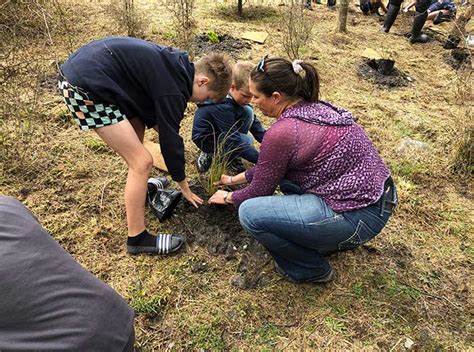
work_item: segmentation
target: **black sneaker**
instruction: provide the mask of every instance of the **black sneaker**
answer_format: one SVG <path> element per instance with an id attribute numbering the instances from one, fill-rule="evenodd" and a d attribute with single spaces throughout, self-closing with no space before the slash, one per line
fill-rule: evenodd
<path id="1" fill-rule="evenodd" d="M 211 165 L 212 161 L 212 154 L 203 152 L 201 152 L 198 157 L 196 161 L 198 172 L 203 173 L 208 171 Z"/>
<path id="2" fill-rule="evenodd" d="M 156 242 L 154 246 L 137 246 L 127 245 L 127 249 L 128 253 L 133 254 L 145 253 L 152 254 L 163 254 L 161 255 L 171 254 L 176 252 L 182 247 L 185 242 L 185 236 L 178 234 L 156 234 Z"/>
<path id="3" fill-rule="evenodd" d="M 147 182 L 148 186 L 148 192 L 153 193 L 151 192 L 155 192 L 158 189 L 163 189 L 167 187 L 169 183 L 169 182 L 166 176 L 160 176 L 156 177 L 150 177 Z"/>
<path id="4" fill-rule="evenodd" d="M 246 169 L 240 158 L 235 158 L 228 166 L 229 171 L 230 171 L 235 174 L 238 174 L 244 172 Z"/>

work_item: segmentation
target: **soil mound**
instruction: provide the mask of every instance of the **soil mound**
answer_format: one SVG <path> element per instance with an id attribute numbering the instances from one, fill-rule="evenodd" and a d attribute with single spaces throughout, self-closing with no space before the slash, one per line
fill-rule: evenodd
<path id="1" fill-rule="evenodd" d="M 362 78 L 373 82 L 377 85 L 381 87 L 386 88 L 405 87 L 413 83 L 414 79 L 402 71 L 394 67 L 389 70 L 381 70 L 381 65 L 380 61 L 384 60 L 367 59 L 363 59 L 359 64 L 357 68 L 358 76 Z"/>
<path id="2" fill-rule="evenodd" d="M 448 52 L 445 52 L 443 56 L 445 64 L 446 63 L 456 70 L 464 69 L 468 69 L 472 68 L 472 56 L 469 49 L 463 48 L 456 48 Z"/>
<path id="3" fill-rule="evenodd" d="M 211 205 L 200 206 L 197 210 L 188 201 L 181 201 L 174 212 L 176 221 L 173 225 L 173 230 L 185 234 L 188 244 L 194 244 L 206 248 L 211 255 L 222 256 L 227 260 L 239 260 L 238 270 L 239 276 L 232 282 L 235 286 L 246 289 L 255 287 L 264 281 L 262 270 L 270 262 L 270 256 L 264 248 L 244 231 L 240 224 L 237 211 L 233 206 Z M 208 199 L 201 186 L 192 186 L 193 191 L 204 199 Z M 196 273 L 205 272 L 200 267 L 192 271 Z"/>
<path id="4" fill-rule="evenodd" d="M 227 34 L 219 35 L 218 38 L 218 42 L 214 43 L 210 41 L 208 34 L 204 33 L 195 37 L 193 43 L 193 48 L 197 56 L 203 55 L 212 51 L 223 52 L 227 53 L 234 58 L 239 58 L 242 51 L 252 48 L 249 43 L 239 39 Z"/>

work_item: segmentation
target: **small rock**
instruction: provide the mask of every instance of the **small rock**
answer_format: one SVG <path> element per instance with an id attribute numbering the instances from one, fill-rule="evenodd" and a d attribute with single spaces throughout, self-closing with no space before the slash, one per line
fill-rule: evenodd
<path id="1" fill-rule="evenodd" d="M 428 144 L 424 142 L 412 139 L 408 137 L 404 137 L 406 138 L 403 138 L 398 147 L 397 150 L 399 153 L 405 153 L 407 149 L 424 150 L 429 148 Z"/>
<path id="2" fill-rule="evenodd" d="M 208 264 L 205 262 L 195 262 L 191 267 L 191 272 L 194 273 L 203 273 L 208 271 L 209 269 Z"/>
<path id="3" fill-rule="evenodd" d="M 409 350 L 413 349 L 413 348 L 415 344 L 415 342 L 408 337 L 407 337 L 405 341 L 404 346 L 407 350 Z"/>
<path id="4" fill-rule="evenodd" d="M 238 275 L 232 279 L 231 284 L 236 287 L 242 289 L 246 289 L 247 287 L 247 281 L 245 277 L 241 275 Z"/>

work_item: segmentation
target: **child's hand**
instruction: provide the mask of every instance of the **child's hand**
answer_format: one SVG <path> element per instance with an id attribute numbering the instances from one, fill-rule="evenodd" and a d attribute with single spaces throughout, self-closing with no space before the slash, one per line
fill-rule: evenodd
<path id="1" fill-rule="evenodd" d="M 195 207 L 198 208 L 198 206 L 203 204 L 203 201 L 199 196 L 192 192 L 186 179 L 182 181 L 178 182 L 178 184 L 184 197 Z"/>
<path id="2" fill-rule="evenodd" d="M 403 9 L 404 14 L 405 13 L 407 13 L 409 9 L 406 7 Z"/>
<path id="3" fill-rule="evenodd" d="M 185 198 L 195 207 L 198 208 L 198 206 L 203 204 L 203 200 L 189 189 L 187 190 L 182 190 L 182 193 Z"/>

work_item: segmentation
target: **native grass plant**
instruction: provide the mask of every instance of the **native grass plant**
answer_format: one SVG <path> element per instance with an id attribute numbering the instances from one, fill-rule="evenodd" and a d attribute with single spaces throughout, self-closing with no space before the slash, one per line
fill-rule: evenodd
<path id="1" fill-rule="evenodd" d="M 203 185 L 208 195 L 212 195 L 217 191 L 218 187 L 216 184 L 218 183 L 222 175 L 225 174 L 230 165 L 231 157 L 238 151 L 239 147 L 233 148 L 229 148 L 228 145 L 229 138 L 235 128 L 232 128 L 227 132 L 218 136 L 215 132 L 214 126 L 211 125 L 212 127 L 214 139 L 214 144 L 215 148 L 212 157 L 212 161 L 207 174 L 207 179 Z M 237 123 L 232 126 L 234 127 Z"/>
<path id="2" fill-rule="evenodd" d="M 461 108 L 458 124 L 460 132 L 456 140 L 452 165 L 452 170 L 462 175 L 474 175 L 474 130 L 472 102 L 474 98 L 472 88 L 473 68 L 470 66 L 457 70 L 455 79 L 452 85 L 453 89 L 452 92 L 457 105 Z M 470 56 L 468 59 L 471 60 Z"/>
<path id="3" fill-rule="evenodd" d="M 474 124 L 471 122 L 470 126 L 464 127 L 462 131 L 461 138 L 455 147 L 454 158 L 452 167 L 453 171 L 454 171 L 462 175 L 474 175 Z M 472 109 L 471 111 L 471 118 L 472 116 Z"/>
<path id="4" fill-rule="evenodd" d="M 128 37 L 144 38 L 149 21 L 148 17 L 144 11 L 136 6 L 134 0 L 111 0 L 109 5 L 106 6 L 106 10 L 117 25 L 118 30 L 125 30 Z"/>
<path id="5" fill-rule="evenodd" d="M 212 161 L 209 169 L 205 186 L 206 191 L 209 196 L 213 194 L 217 191 L 218 187 L 215 183 L 218 183 L 222 175 L 226 173 L 226 169 L 227 169 L 229 165 L 229 161 L 231 154 L 230 152 L 226 152 L 224 147 L 224 143 L 218 143 L 214 151 Z"/>
<path id="6" fill-rule="evenodd" d="M 454 77 L 453 92 L 455 97 L 456 103 L 462 106 L 467 106 L 471 105 L 474 98 L 473 89 L 472 91 L 473 86 L 474 70 L 470 67 L 466 67 L 463 69 L 457 70 L 455 78 Z M 468 58 L 470 64 L 472 59 L 472 58 L 470 55 Z"/>
<path id="7" fill-rule="evenodd" d="M 283 35 L 282 42 L 286 55 L 292 60 L 300 58 L 305 47 L 310 43 L 312 30 L 314 25 L 314 21 L 304 9 L 302 1 L 295 0 L 291 0 L 289 7 L 282 10 L 283 24 Z"/>
<path id="8" fill-rule="evenodd" d="M 193 46 L 192 46 L 196 28 L 196 21 L 194 16 L 195 4 L 195 0 L 172 0 L 168 5 L 168 10 L 172 13 L 173 19 L 173 28 L 176 33 L 176 37 L 175 40 L 178 47 L 187 52 L 191 60 L 194 58 Z"/>

